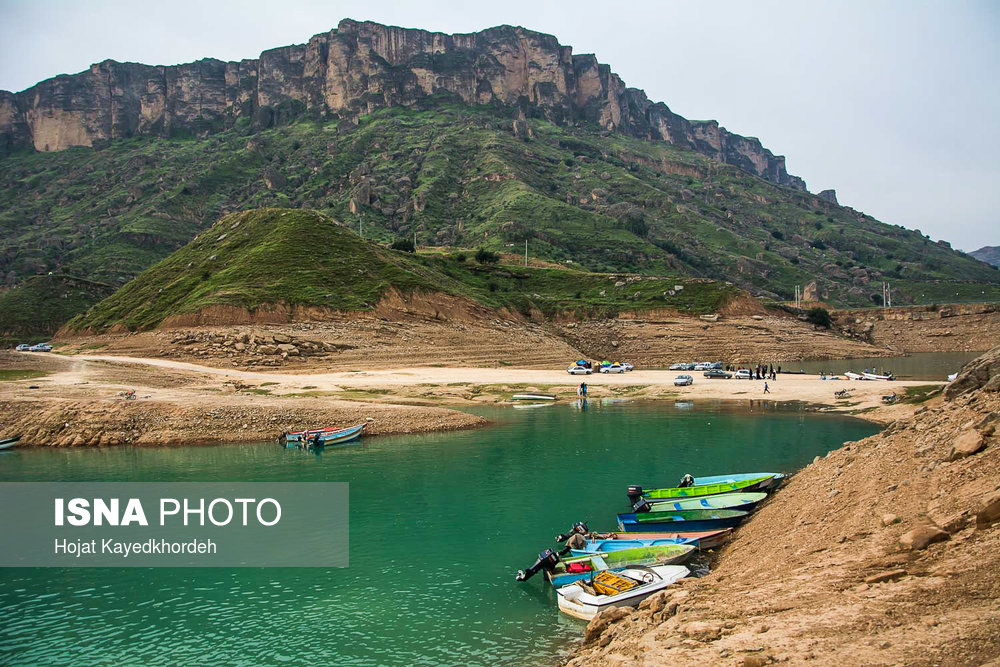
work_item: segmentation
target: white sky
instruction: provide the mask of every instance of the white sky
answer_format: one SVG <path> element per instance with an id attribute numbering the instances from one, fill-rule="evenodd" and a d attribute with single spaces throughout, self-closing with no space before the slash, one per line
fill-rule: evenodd
<path id="1" fill-rule="evenodd" d="M 311 35 L 329 30 L 345 17 L 445 32 L 470 32 L 506 22 L 553 34 L 577 53 L 595 53 L 631 86 L 644 89 L 650 98 L 693 120 L 713 118 L 732 131 L 758 138 L 775 153 L 786 155 L 789 172 L 805 178 L 812 192 L 835 187 L 840 201 L 886 222 L 915 228 L 967 251 L 1000 241 L 1000 2 L 965 0 L 931 2 L 875 0 L 806 1 L 800 0 L 704 0 L 619 3 L 505 0 L 501 2 L 284 0 L 129 2 L 118 0 L 0 0 L 0 89 L 19 91 L 56 74 L 78 72 L 103 59 L 173 65 L 209 56 L 227 60 L 256 57 L 264 49 L 306 41 Z"/>

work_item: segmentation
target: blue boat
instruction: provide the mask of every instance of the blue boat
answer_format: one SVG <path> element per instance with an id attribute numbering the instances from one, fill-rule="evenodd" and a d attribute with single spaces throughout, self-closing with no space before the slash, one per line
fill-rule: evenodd
<path id="1" fill-rule="evenodd" d="M 705 509 L 703 510 L 686 510 L 671 512 L 641 513 L 625 513 L 617 515 L 620 529 L 624 532 L 634 533 L 680 531 L 703 531 L 734 527 L 750 514 L 739 510 L 715 509 Z"/>
<path id="2" fill-rule="evenodd" d="M 304 445 L 312 447 L 338 445 L 358 439 L 367 424 L 363 423 L 358 425 L 341 429 L 323 429 L 282 434 L 278 442 L 288 449 L 298 448 Z"/>
<path id="3" fill-rule="evenodd" d="M 584 556 L 599 553 L 606 553 L 634 548 L 670 545 L 682 545 L 689 544 L 697 547 L 698 538 L 658 538 L 656 539 L 622 539 L 588 540 L 586 548 L 580 549 L 571 549 L 571 554 L 575 556 Z"/>

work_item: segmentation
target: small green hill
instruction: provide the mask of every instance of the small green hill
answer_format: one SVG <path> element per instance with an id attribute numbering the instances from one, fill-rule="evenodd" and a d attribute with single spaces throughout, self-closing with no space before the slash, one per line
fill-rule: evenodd
<path id="1" fill-rule="evenodd" d="M 212 306 L 231 306 L 251 311 L 276 304 L 321 307 L 336 311 L 361 311 L 371 309 L 388 290 L 434 292 L 464 297 L 493 308 L 505 307 L 528 315 L 536 311 L 547 315 L 572 311 L 584 315 L 614 315 L 621 311 L 666 308 L 695 313 L 712 312 L 743 291 L 721 282 L 673 277 L 623 276 L 566 269 L 506 266 L 492 261 L 478 262 L 464 253 L 415 254 L 390 250 L 366 240 L 322 213 L 308 210 L 271 208 L 229 214 L 189 243 L 68 323 L 69 329 L 103 331 L 115 326 L 136 330 L 154 327 L 170 316 L 195 313 Z"/>
<path id="2" fill-rule="evenodd" d="M 176 252 L 143 273 L 69 325 L 76 329 L 87 327 L 100 331 L 118 323 L 132 330 L 154 326 L 169 316 L 197 312 L 209 306 L 225 305 L 252 310 L 267 304 L 318 306 L 347 311 L 369 309 L 388 288 L 453 291 L 454 286 L 403 255 L 369 243 L 326 216 L 313 211 L 289 209 L 260 209 L 228 215 Z"/>

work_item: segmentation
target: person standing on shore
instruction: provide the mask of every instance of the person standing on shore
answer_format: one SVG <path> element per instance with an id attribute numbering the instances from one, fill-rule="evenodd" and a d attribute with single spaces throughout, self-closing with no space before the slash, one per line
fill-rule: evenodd
<path id="1" fill-rule="evenodd" d="M 769 390 L 769 386 L 767 381 L 765 381 L 764 388 L 764 392 L 762 392 L 766 394 L 770 393 Z"/>

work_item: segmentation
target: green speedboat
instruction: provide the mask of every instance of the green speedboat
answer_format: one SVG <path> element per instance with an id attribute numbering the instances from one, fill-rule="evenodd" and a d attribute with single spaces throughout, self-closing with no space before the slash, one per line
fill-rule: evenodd
<path id="1" fill-rule="evenodd" d="M 641 497 L 651 500 L 708 496 L 737 492 L 748 492 L 771 487 L 774 483 L 777 474 L 766 474 L 761 476 L 707 484 L 697 484 L 685 487 L 676 487 L 644 490 L 642 486 L 634 485 L 627 487 L 627 493 L 630 503 L 634 506 Z"/>

